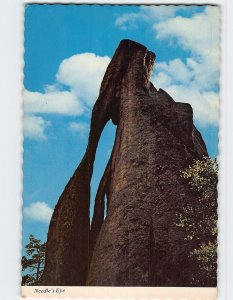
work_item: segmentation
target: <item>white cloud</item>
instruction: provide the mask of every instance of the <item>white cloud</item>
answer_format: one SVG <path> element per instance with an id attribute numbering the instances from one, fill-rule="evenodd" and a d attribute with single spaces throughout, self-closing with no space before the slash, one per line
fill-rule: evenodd
<path id="1" fill-rule="evenodd" d="M 199 87 L 206 90 L 213 88 L 214 85 L 218 84 L 219 76 L 220 53 L 219 42 L 220 37 L 219 26 L 219 8 L 215 7 L 207 6 L 203 12 L 194 14 L 191 18 L 187 18 L 179 16 L 154 24 L 155 35 L 157 39 L 169 40 L 174 42 L 184 49 L 191 52 L 193 57 L 188 59 L 186 65 L 187 68 L 191 68 L 195 77 L 194 79 Z"/>
<path id="2" fill-rule="evenodd" d="M 58 74 L 57 72 L 56 78 L 58 82 L 63 84 L 69 86 L 72 92 L 86 104 L 89 106 L 92 106 L 96 100 L 99 92 L 100 85 L 107 67 L 110 61 L 110 58 L 106 56 L 102 57 L 98 56 L 93 53 L 81 53 L 73 56 L 67 59 L 63 60 L 59 67 Z"/>
<path id="3" fill-rule="evenodd" d="M 116 26 L 123 30 L 127 30 L 129 28 L 135 27 L 137 21 L 143 19 L 141 20 L 146 20 L 147 18 L 147 16 L 142 12 L 138 12 L 140 13 L 125 13 L 120 16 L 116 18 L 115 23 Z"/>
<path id="4" fill-rule="evenodd" d="M 24 213 L 25 217 L 26 217 L 33 220 L 42 222 L 49 223 L 52 215 L 53 211 L 46 202 L 35 202 L 33 203 L 32 203 L 28 206 L 24 208 Z"/>
<path id="5" fill-rule="evenodd" d="M 116 19 L 115 25 L 122 29 L 126 29 L 137 25 L 140 21 L 147 22 L 154 32 L 155 40 L 164 40 L 171 46 L 174 44 L 178 45 L 184 52 L 189 53 L 190 57 L 183 61 L 179 58 L 164 62 L 157 63 L 151 79 L 156 88 L 162 88 L 168 92 L 177 101 L 187 102 L 192 105 L 196 119 L 201 125 L 218 124 L 218 107 L 219 97 L 217 92 L 219 83 L 219 79 L 220 51 L 219 46 L 220 32 L 220 12 L 218 7 L 214 6 L 206 6 L 202 12 L 195 13 L 195 6 L 192 7 L 188 6 L 160 5 L 162 6 L 142 6 L 138 13 L 129 14 L 123 14 Z M 192 13 L 189 17 L 179 15 L 181 11 Z M 159 53 L 157 55 L 159 59 Z"/>
<path id="6" fill-rule="evenodd" d="M 185 49 L 193 52 L 191 53 L 197 54 L 203 56 L 209 55 L 214 59 L 218 59 L 219 53 L 219 7 L 207 6 L 203 12 L 194 14 L 191 18 L 179 16 L 173 18 L 169 18 L 161 22 L 154 24 L 153 28 L 155 29 L 156 33 L 156 38 L 162 39 L 175 38 L 176 43 Z"/>
<path id="7" fill-rule="evenodd" d="M 176 101 L 187 102 L 192 105 L 196 119 L 201 125 L 218 124 L 218 111 L 219 97 L 217 92 L 219 83 L 219 67 L 220 63 L 219 44 L 219 9 L 216 7 L 206 7 L 202 13 L 195 14 L 191 17 L 187 18 L 180 16 L 168 19 L 158 23 L 154 24 L 155 35 L 157 39 L 161 39 L 176 42 L 183 50 L 188 51 L 192 54 L 192 57 L 188 57 L 184 62 L 179 59 L 175 59 L 168 62 L 163 62 L 156 65 L 152 77 L 152 81 L 157 88 L 162 88 L 168 92 Z"/>
<path id="8" fill-rule="evenodd" d="M 68 91 L 49 90 L 44 93 L 36 92 L 31 92 L 25 89 L 24 94 L 24 106 L 25 112 L 30 113 L 39 113 L 52 114 L 75 115 L 79 115 L 83 113 L 84 109 L 82 105 L 75 95 Z"/>
<path id="9" fill-rule="evenodd" d="M 179 59 L 178 58 L 167 62 L 163 62 L 156 64 L 156 72 L 159 72 L 160 76 L 162 74 L 167 76 L 166 81 L 166 83 L 173 81 L 171 80 L 175 80 L 178 82 L 185 84 L 190 83 L 190 82 L 193 77 L 194 76 L 193 71 L 190 67 Z"/>
<path id="10" fill-rule="evenodd" d="M 87 136 L 89 129 L 89 128 L 88 124 L 80 122 L 79 123 L 77 122 L 73 122 L 69 123 L 69 125 L 68 129 L 71 131 L 79 133 L 82 136 Z"/>
<path id="11" fill-rule="evenodd" d="M 102 57 L 98 56 L 93 53 L 82 53 L 63 60 L 60 65 L 56 77 L 57 82 L 53 85 L 45 85 L 45 90 L 43 93 L 24 90 L 24 110 L 26 114 L 24 120 L 24 131 L 25 137 L 40 140 L 46 140 L 45 130 L 50 124 L 49 122 L 44 120 L 41 116 L 36 116 L 39 114 L 60 114 L 68 116 L 78 116 L 83 114 L 87 110 L 91 109 L 98 96 L 100 85 L 107 67 L 110 61 L 110 58 L 106 56 Z M 71 125 L 70 129 L 78 131 L 85 130 L 83 128 Z M 61 85 L 66 85 L 69 90 L 64 90 Z"/>
<path id="12" fill-rule="evenodd" d="M 196 70 L 190 67 L 188 62 L 185 64 L 176 59 L 170 61 L 167 63 L 159 63 L 156 69 L 152 75 L 151 80 L 156 88 L 162 88 L 172 96 L 176 102 L 190 103 L 193 109 L 194 113 L 194 120 L 199 122 L 200 125 L 205 126 L 212 124 L 218 124 L 219 97 L 218 93 L 210 89 L 202 88 L 208 86 L 205 84 L 199 86 L 197 76 Z"/>
<path id="13" fill-rule="evenodd" d="M 189 87 L 182 85 L 171 85 L 166 88 L 166 92 L 167 92 L 174 98 L 176 102 L 190 103 L 193 109 L 194 115 L 194 120 L 198 121 L 201 126 L 206 126 L 212 124 L 218 124 L 218 114 L 219 98 L 218 94 L 212 91 L 205 92 L 201 92 L 195 89 L 190 89 Z"/>
<path id="14" fill-rule="evenodd" d="M 46 139 L 45 133 L 45 129 L 49 126 L 50 126 L 50 122 L 49 121 L 45 121 L 42 117 L 37 116 L 28 114 L 27 113 L 24 117 L 23 125 L 24 131 L 24 136 L 27 138 L 38 140 L 42 141 Z"/>
<path id="15" fill-rule="evenodd" d="M 218 124 L 219 95 L 216 91 L 211 89 L 212 86 L 217 83 L 213 77 L 211 77 L 211 72 L 206 69 L 206 73 L 199 75 L 200 69 L 196 69 L 190 66 L 188 58 L 185 64 L 180 61 L 180 62 L 175 59 L 170 61 L 167 63 L 160 63 L 153 73 L 151 79 L 151 80 L 156 88 L 163 88 L 167 92 L 173 97 L 175 101 L 180 102 L 185 102 L 191 104 L 194 112 L 195 120 L 199 122 L 199 124 L 203 126 L 210 125 L 214 125 Z M 200 82 L 200 78 L 203 78 L 203 82 Z M 207 77 L 205 81 L 205 76 Z"/>
<path id="16" fill-rule="evenodd" d="M 146 16 L 154 21 L 158 20 L 160 21 L 169 18 L 174 17 L 177 12 L 178 11 L 182 10 L 186 7 L 185 6 L 179 5 L 161 5 L 155 6 L 157 5 L 153 5 L 149 6 L 142 6 L 141 9 L 142 13 L 145 13 Z"/>
<path id="17" fill-rule="evenodd" d="M 139 21 L 146 21 L 150 22 L 151 21 L 155 22 L 156 21 L 160 21 L 174 16 L 177 11 L 183 9 L 183 6 L 165 5 L 153 5 L 149 6 L 141 6 L 138 13 L 125 13 L 116 18 L 115 23 L 116 26 L 123 30 L 127 30 L 126 29 L 135 27 Z"/>

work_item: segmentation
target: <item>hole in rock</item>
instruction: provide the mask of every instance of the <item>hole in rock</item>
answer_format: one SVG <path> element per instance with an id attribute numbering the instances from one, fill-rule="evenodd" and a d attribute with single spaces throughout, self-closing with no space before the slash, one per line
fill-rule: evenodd
<path id="1" fill-rule="evenodd" d="M 106 218 L 107 214 L 107 198 L 105 194 L 104 201 L 104 220 Z"/>
<path id="2" fill-rule="evenodd" d="M 110 158 L 114 143 L 116 131 L 116 128 L 110 120 L 106 125 L 103 131 L 99 141 L 96 153 L 96 155 L 94 163 L 93 175 L 91 180 L 90 211 L 90 219 L 91 221 L 93 217 L 94 207 L 95 198 L 98 188 L 100 182 L 109 159 Z M 106 216 L 107 209 L 107 205 L 106 200 L 107 202 L 106 195 L 104 200 L 105 204 L 104 219 Z"/>

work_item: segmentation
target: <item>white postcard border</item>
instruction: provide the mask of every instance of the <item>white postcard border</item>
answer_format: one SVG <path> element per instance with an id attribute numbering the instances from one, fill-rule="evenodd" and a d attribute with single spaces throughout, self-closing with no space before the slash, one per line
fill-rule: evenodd
<path id="1" fill-rule="evenodd" d="M 0 206 L 1 250 L 1 266 L 0 270 L 1 294 L 1 299 L 20 299 L 20 267 L 21 245 L 21 210 L 22 204 L 21 200 L 22 188 L 22 102 L 21 97 L 23 74 L 23 8 L 26 3 L 66 3 L 70 1 L 39 0 L 35 1 L 9 0 L 0 2 L 0 35 L 1 39 L 0 54 L 1 89 L 0 134 L 1 139 L 0 172 L 1 183 L 0 196 Z M 96 1 L 86 0 L 82 1 L 73 0 L 72 3 L 139 4 L 214 4 L 221 5 L 222 11 L 222 60 L 221 64 L 222 70 L 221 77 L 220 146 L 220 173 L 219 196 L 219 247 L 218 254 L 219 258 L 218 283 L 218 300 L 233 300 L 233 256 L 233 243 L 232 236 L 233 220 L 232 216 L 233 208 L 233 202 L 231 198 L 233 194 L 233 141 L 232 136 L 233 128 L 232 115 L 233 117 L 232 72 L 233 67 L 232 60 L 232 53 L 233 47 L 232 43 L 233 13 L 233 1 L 227 0 L 204 1 L 200 0 L 193 1 L 185 0 L 181 1 L 167 0 L 159 1 L 153 0 L 141 1 L 137 0 L 129 1 Z M 145 287 L 145 294 L 143 298 L 148 299 Z"/>

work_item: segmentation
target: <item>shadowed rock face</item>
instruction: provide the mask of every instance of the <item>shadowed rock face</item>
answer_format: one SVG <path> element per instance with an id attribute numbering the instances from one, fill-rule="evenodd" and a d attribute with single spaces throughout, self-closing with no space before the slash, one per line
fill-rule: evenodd
<path id="1" fill-rule="evenodd" d="M 189 250 L 180 229 L 176 226 L 177 216 L 184 204 L 188 202 L 194 205 L 198 195 L 191 191 L 180 176 L 180 171 L 190 165 L 194 159 L 209 155 L 200 134 L 194 126 L 192 109 L 190 105 L 176 102 L 162 89 L 157 91 L 149 80 L 153 67 L 155 55 L 140 44 L 129 40 L 122 40 L 106 72 L 101 85 L 99 96 L 93 108 L 89 141 L 84 157 L 62 194 L 54 211 L 48 234 L 45 269 L 40 284 L 51 285 L 150 286 L 190 286 L 190 276 L 195 277 L 191 262 L 188 256 Z M 117 127 L 116 137 L 111 156 L 101 180 L 95 201 L 94 216 L 90 227 L 89 209 L 90 197 L 90 184 L 97 145 L 104 126 L 111 119 Z M 107 196 L 107 215 L 104 220 L 104 196 Z"/>

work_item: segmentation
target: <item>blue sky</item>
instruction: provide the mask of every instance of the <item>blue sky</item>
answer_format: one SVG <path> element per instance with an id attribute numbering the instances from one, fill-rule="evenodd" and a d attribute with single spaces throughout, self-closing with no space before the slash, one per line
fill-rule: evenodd
<path id="1" fill-rule="evenodd" d="M 120 40 L 128 38 L 144 44 L 148 49 L 156 53 L 156 64 L 151 79 L 156 88 L 163 88 L 177 101 L 190 103 L 194 111 L 194 122 L 204 137 L 210 156 L 217 156 L 219 69 L 219 8 L 209 6 L 147 6 L 73 5 L 40 5 L 32 4 L 25 7 L 25 22 L 24 115 L 24 174 L 23 209 L 24 213 L 23 224 L 23 245 L 27 242 L 30 233 L 45 241 L 50 217 L 59 197 L 80 161 L 87 145 L 91 109 L 97 97 L 100 83 L 107 66 Z M 91 215 L 93 210 L 93 200 L 98 184 L 111 152 L 116 127 L 109 123 L 103 132 L 98 149 L 92 181 L 92 196 Z"/>

